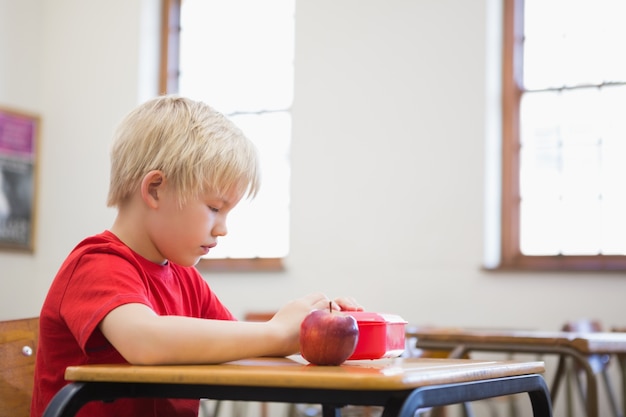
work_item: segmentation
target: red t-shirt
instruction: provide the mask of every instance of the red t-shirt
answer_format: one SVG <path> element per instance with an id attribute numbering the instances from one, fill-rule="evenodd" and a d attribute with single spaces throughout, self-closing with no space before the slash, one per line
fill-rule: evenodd
<path id="1" fill-rule="evenodd" d="M 64 372 L 67 366 L 103 363 L 127 363 L 105 338 L 97 326 L 107 314 L 118 306 L 129 303 L 143 303 L 160 315 L 174 315 L 225 320 L 236 320 L 223 305 L 194 267 L 183 267 L 170 263 L 159 265 L 147 260 L 131 250 L 108 230 L 98 235 L 85 239 L 73 250 L 63 264 L 52 283 L 40 314 L 40 330 L 36 361 L 35 377 L 31 417 L 40 417 L 53 396 L 65 385 Z M 121 399 L 111 403 L 91 402 L 84 407 L 77 416 L 104 417 L 198 417 L 198 400 L 138 399 Z"/>

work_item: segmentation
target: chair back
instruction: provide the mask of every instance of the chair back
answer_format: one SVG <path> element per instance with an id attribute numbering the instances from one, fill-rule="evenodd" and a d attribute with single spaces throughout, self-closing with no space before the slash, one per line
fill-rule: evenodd
<path id="1" fill-rule="evenodd" d="M 5 321 L 0 321 L 0 417 L 29 417 L 32 396 L 36 350 L 39 330 L 39 317 Z"/>
<path id="2" fill-rule="evenodd" d="M 562 330 L 565 331 L 579 333 L 585 333 L 602 332 L 603 330 L 602 324 L 598 320 L 588 319 L 577 319 L 579 320 L 568 321 L 563 325 Z M 610 360 L 610 356 L 608 355 L 595 354 L 588 357 L 588 362 L 596 374 L 603 371 L 608 367 Z"/>

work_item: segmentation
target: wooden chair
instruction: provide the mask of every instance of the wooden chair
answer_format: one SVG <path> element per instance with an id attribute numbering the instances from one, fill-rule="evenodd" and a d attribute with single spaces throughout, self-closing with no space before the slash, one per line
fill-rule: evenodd
<path id="1" fill-rule="evenodd" d="M 39 317 L 5 321 L 0 321 L 0 417 L 29 417 L 32 396 L 36 348 L 38 340 L 39 326 Z"/>
<path id="2" fill-rule="evenodd" d="M 617 402 L 609 376 L 608 371 L 610 360 L 610 355 L 606 354 L 596 354 L 588 356 L 588 361 L 595 374 L 600 376 L 603 381 L 611 410 L 614 417 L 621 417 Z M 585 404 L 586 391 L 584 385 L 584 371 L 578 364 L 571 364 L 566 369 L 566 378 L 568 393 L 567 408 L 568 406 L 568 415 L 572 415 L 573 411 L 572 396 L 572 385 L 575 386 L 578 392 L 578 396 Z M 567 322 L 562 327 L 563 331 L 582 333 L 600 332 L 603 331 L 602 325 L 598 320 L 586 319 L 581 319 Z"/>

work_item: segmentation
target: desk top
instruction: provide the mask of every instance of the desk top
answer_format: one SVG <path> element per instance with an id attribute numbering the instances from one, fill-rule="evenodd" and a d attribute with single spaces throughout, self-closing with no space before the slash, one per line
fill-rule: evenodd
<path id="1" fill-rule="evenodd" d="M 544 362 L 496 361 L 457 359 L 445 359 L 403 358 L 357 361 L 349 361 L 340 366 L 320 366 L 310 365 L 299 356 L 294 356 L 287 358 L 259 358 L 236 361 L 217 365 L 134 366 L 130 365 L 89 365 L 68 367 L 65 374 L 66 380 L 77 381 L 162 383 L 242 386 L 283 387 L 365 390 L 403 390 L 432 385 L 474 381 L 504 377 L 542 373 L 545 371 Z"/>
<path id="2" fill-rule="evenodd" d="M 566 347 L 575 349 L 584 354 L 607 353 L 605 354 L 626 353 L 626 333 L 608 332 L 579 333 L 575 332 L 552 331 L 516 330 L 450 328 L 442 327 L 421 327 L 417 326 L 407 328 L 407 337 L 415 337 L 420 342 L 458 344 L 472 344 L 476 345 L 485 344 L 513 345 L 527 347 L 531 346 L 542 347 Z"/>

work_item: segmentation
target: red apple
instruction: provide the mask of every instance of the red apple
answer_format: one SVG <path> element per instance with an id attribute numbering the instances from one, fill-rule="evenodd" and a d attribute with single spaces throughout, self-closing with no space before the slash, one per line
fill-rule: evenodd
<path id="1" fill-rule="evenodd" d="M 354 317 L 335 311 L 329 306 L 329 310 L 315 310 L 308 314 L 301 324 L 300 335 L 300 344 L 301 356 L 314 365 L 338 365 L 344 362 L 354 351 L 357 344 L 359 331 L 357 322 Z"/>

